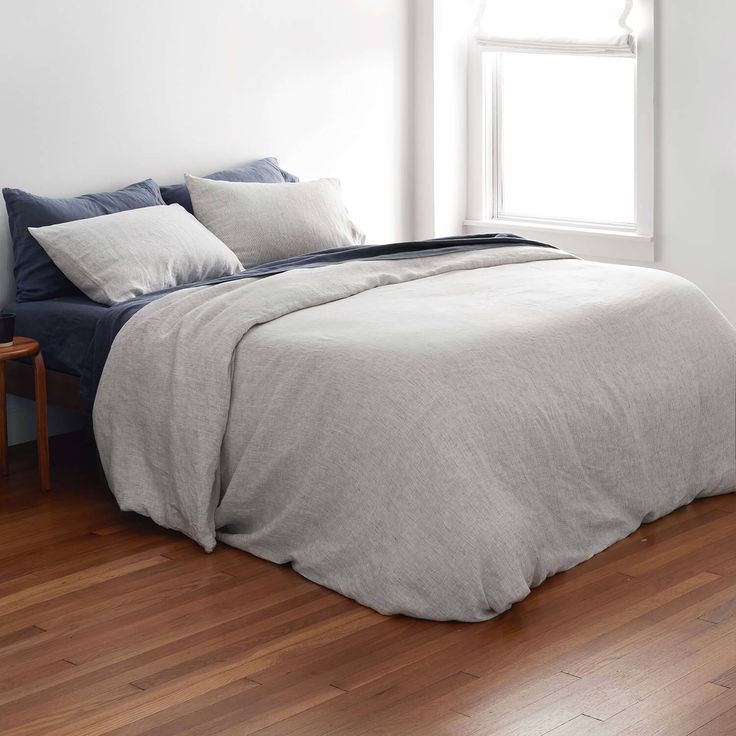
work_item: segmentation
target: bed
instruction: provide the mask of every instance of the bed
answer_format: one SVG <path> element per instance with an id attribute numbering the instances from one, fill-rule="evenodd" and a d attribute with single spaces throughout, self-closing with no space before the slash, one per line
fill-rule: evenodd
<path id="1" fill-rule="evenodd" d="M 503 233 L 371 246 L 350 217 L 336 178 L 296 183 L 270 158 L 203 178 L 186 175 L 175 202 L 150 178 L 116 191 L 58 200 L 5 188 L 14 249 L 19 331 L 40 340 L 60 398 L 91 407 L 101 465 L 120 506 L 187 535 L 209 552 L 221 541 L 270 560 L 382 612 L 442 620 L 481 621 L 500 614 L 552 574 L 571 568 L 637 529 L 696 498 L 730 492 L 736 487 L 736 331 L 695 285 L 663 271 L 586 262 L 554 247 Z"/>
<path id="2" fill-rule="evenodd" d="M 482 621 L 503 612 L 551 575 L 574 566 L 649 522 L 699 497 L 728 493 L 736 487 L 736 331 L 700 291 L 682 278 L 657 270 L 586 262 L 561 251 L 530 242 L 483 242 L 469 238 L 447 243 L 404 244 L 393 252 L 353 249 L 351 258 L 319 260 L 241 274 L 109 310 L 97 328 L 101 368 L 95 382 L 94 426 L 103 467 L 120 505 L 188 535 L 208 551 L 221 541 L 282 565 L 379 611 L 438 620 Z"/>

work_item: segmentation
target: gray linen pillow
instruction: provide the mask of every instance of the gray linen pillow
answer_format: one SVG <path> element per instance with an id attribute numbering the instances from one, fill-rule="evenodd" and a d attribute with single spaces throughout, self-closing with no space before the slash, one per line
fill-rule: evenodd
<path id="1" fill-rule="evenodd" d="M 185 179 L 192 199 L 195 215 L 206 227 L 235 252 L 245 268 L 273 261 L 326 249 L 358 245 L 365 242 L 365 236 L 351 221 L 342 199 L 340 183 L 338 179 L 322 179 L 309 182 L 276 184 L 214 181 L 187 175 Z"/>
<path id="2" fill-rule="evenodd" d="M 243 268 L 234 253 L 180 205 L 162 205 L 127 211 L 38 228 L 29 228 L 30 232 L 65 276 L 92 300 L 111 306 L 145 294 L 179 285 L 232 274 Z"/>

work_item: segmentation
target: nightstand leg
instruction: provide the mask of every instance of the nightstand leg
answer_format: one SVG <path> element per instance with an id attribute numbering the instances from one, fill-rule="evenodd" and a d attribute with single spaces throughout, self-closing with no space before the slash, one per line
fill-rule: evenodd
<path id="1" fill-rule="evenodd" d="M 36 419 L 38 458 L 41 490 L 46 491 L 51 490 L 48 436 L 46 379 L 44 361 L 40 353 L 33 357 L 35 378 Z"/>
<path id="2" fill-rule="evenodd" d="M 5 360 L 0 363 L 0 473 L 4 476 L 8 475 L 8 466 L 7 455 L 8 451 L 7 442 L 6 396 L 5 365 Z"/>

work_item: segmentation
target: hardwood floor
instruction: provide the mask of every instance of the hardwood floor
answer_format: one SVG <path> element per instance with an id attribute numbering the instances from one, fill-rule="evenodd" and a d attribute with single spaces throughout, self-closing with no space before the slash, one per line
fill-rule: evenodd
<path id="1" fill-rule="evenodd" d="M 736 495 L 701 501 L 647 527 L 574 570 L 551 579 L 508 613 L 486 624 L 435 623 L 382 616 L 307 581 L 292 572 L 223 546 L 207 556 L 189 541 L 135 516 L 122 514 L 97 479 L 94 463 L 78 437 L 52 442 L 54 489 L 50 496 L 39 493 L 32 447 L 11 453 L 11 477 L 0 480 L 0 734 L 58 736 L 218 735 L 449 736 L 732 736 L 736 735 Z"/>

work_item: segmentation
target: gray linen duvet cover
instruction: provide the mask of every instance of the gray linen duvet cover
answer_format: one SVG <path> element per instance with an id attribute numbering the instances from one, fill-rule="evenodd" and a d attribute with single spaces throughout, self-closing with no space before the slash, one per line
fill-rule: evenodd
<path id="1" fill-rule="evenodd" d="M 382 612 L 479 622 L 507 609 L 548 576 L 574 566 L 648 522 L 700 497 L 728 492 L 736 486 L 736 332 L 696 286 L 658 270 L 590 263 L 547 248 L 518 247 L 394 261 L 355 262 L 176 292 L 144 308 L 123 329 L 113 344 L 94 406 L 95 432 L 107 478 L 122 508 L 145 514 L 161 525 L 182 531 L 210 551 L 219 540 L 278 563 L 291 563 L 298 573 Z"/>

